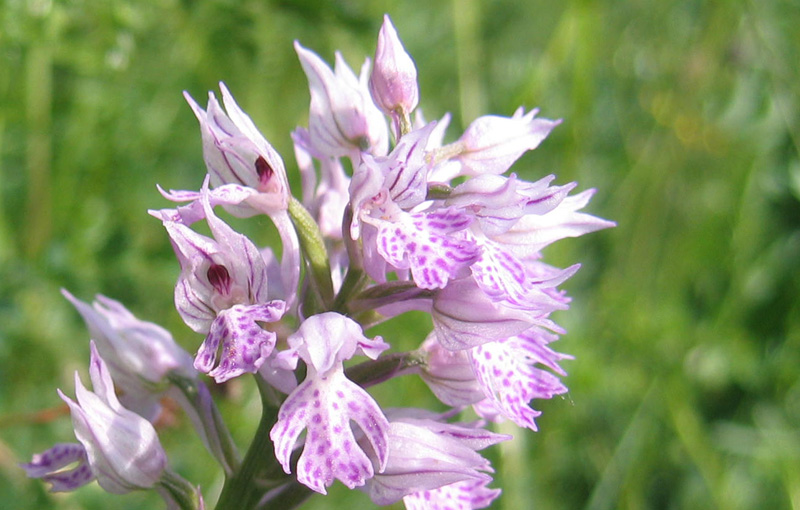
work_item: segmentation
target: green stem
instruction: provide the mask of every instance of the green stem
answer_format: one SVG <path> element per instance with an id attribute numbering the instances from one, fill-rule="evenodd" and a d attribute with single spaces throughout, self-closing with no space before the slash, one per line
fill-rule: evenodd
<path id="1" fill-rule="evenodd" d="M 428 187 L 426 197 L 427 200 L 443 200 L 448 198 L 452 192 L 452 188 L 447 185 L 438 183 L 428 184 Z"/>
<path id="2" fill-rule="evenodd" d="M 397 376 L 403 375 L 408 372 L 426 364 L 426 355 L 420 351 L 409 351 L 411 352 L 395 353 L 380 357 L 376 360 L 364 362 L 350 367 L 346 369 L 346 374 L 347 378 L 363 387 L 367 387 L 375 385 Z"/>
<path id="3" fill-rule="evenodd" d="M 175 503 L 182 510 L 200 510 L 203 508 L 201 495 L 198 489 L 177 474 L 169 470 L 165 470 L 155 489 L 167 503 L 169 508 L 171 503 Z"/>
<path id="4" fill-rule="evenodd" d="M 367 311 L 373 311 L 380 307 L 406 300 L 417 299 L 428 299 L 432 297 L 432 291 L 420 288 L 412 281 L 390 281 L 367 289 L 350 299 L 347 308 L 350 313 L 355 314 Z"/>
<path id="5" fill-rule="evenodd" d="M 311 289 L 316 295 L 318 304 L 323 310 L 330 310 L 333 302 L 333 286 L 331 278 L 331 270 L 328 256 L 323 237 L 318 226 L 310 214 L 297 199 L 291 197 L 289 204 L 289 213 L 298 235 L 301 247 L 305 256 L 309 271 Z M 312 314 L 312 309 L 306 311 Z"/>
<path id="6" fill-rule="evenodd" d="M 175 371 L 168 375 L 169 380 L 180 392 L 182 404 L 188 406 L 186 410 L 195 426 L 203 437 L 205 443 L 211 453 L 221 464 L 228 477 L 239 468 L 241 457 L 228 429 L 206 386 L 202 381 L 180 375 Z"/>
<path id="7" fill-rule="evenodd" d="M 398 116 L 399 126 L 399 131 L 400 135 L 398 138 L 412 131 L 413 127 L 408 113 L 404 111 L 397 112 Z"/>
<path id="8" fill-rule="evenodd" d="M 274 493 L 269 499 L 256 507 L 259 510 L 265 510 L 269 509 L 280 510 L 288 510 L 296 508 L 315 493 L 307 487 L 294 480 L 292 480 L 279 490 Z"/>
<path id="9" fill-rule="evenodd" d="M 279 402 L 274 389 L 257 374 L 255 378 L 258 384 L 262 402 L 262 416 L 253 440 L 238 471 L 226 480 L 216 507 L 217 510 L 246 510 L 258 508 L 273 508 L 277 510 L 284 510 L 291 507 L 275 506 L 270 502 L 262 502 L 264 495 L 270 491 L 288 483 L 293 479 L 283 471 L 275 456 L 272 442 L 269 433 L 277 420 L 278 408 L 274 403 Z"/>
<path id="10" fill-rule="evenodd" d="M 354 295 L 362 291 L 365 286 L 369 282 L 369 278 L 363 270 L 359 269 L 355 269 L 351 267 L 348 270 L 339 292 L 337 295 L 333 305 L 333 310 L 345 314 L 348 312 L 348 303 Z"/>

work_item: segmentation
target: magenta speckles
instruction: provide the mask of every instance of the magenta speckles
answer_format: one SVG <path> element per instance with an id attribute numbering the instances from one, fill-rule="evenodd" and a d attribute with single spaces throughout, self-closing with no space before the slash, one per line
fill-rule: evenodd
<path id="1" fill-rule="evenodd" d="M 414 281 L 420 288 L 433 289 L 444 287 L 449 279 L 453 278 L 474 261 L 478 254 L 478 249 L 474 242 L 462 237 L 457 237 L 459 232 L 468 226 L 472 220 L 465 214 L 455 209 L 444 209 L 436 212 L 415 214 L 399 213 L 396 223 L 378 221 L 378 252 L 390 264 L 399 269 L 410 269 Z"/>
<path id="2" fill-rule="evenodd" d="M 218 382 L 222 382 L 247 372 L 256 373 L 271 354 L 276 342 L 275 333 L 262 329 L 257 322 L 274 322 L 280 319 L 286 309 L 282 301 L 274 301 L 263 305 L 236 305 L 220 312 L 213 322 L 206 338 L 197 353 L 194 366 L 197 370 L 207 373 Z M 221 346 L 220 363 L 215 369 L 219 347 Z"/>

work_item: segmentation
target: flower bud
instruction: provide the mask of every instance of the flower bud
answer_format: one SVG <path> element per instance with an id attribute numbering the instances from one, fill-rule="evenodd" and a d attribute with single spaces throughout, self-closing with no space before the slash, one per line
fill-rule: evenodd
<path id="1" fill-rule="evenodd" d="M 386 15 L 378 37 L 374 65 L 369 82 L 369 89 L 375 104 L 390 116 L 408 114 L 416 108 L 419 98 L 419 93 L 417 79 L 417 72 L 414 62 L 405 50 L 389 17 Z"/>
<path id="2" fill-rule="evenodd" d="M 154 428 L 150 422 L 122 406 L 116 396 L 112 380 L 105 363 L 98 353 L 93 341 L 91 349 L 90 375 L 94 392 L 86 390 L 76 372 L 75 379 L 76 402 L 59 391 L 59 395 L 70 407 L 75 435 L 85 449 L 89 464 L 101 487 L 110 493 L 121 494 L 135 490 L 151 488 L 158 483 L 166 467 L 167 459 Z"/>

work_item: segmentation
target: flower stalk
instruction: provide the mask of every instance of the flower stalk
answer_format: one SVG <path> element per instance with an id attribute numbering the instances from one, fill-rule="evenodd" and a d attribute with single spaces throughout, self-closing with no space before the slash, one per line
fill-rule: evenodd
<path id="1" fill-rule="evenodd" d="M 305 257 L 310 278 L 309 282 L 314 300 L 306 304 L 311 304 L 313 309 L 317 311 L 323 311 L 331 309 L 333 304 L 333 285 L 331 279 L 331 269 L 328 255 L 322 235 L 317 224 L 308 211 L 296 198 L 292 197 L 289 202 L 289 213 L 298 235 L 301 248 Z"/>

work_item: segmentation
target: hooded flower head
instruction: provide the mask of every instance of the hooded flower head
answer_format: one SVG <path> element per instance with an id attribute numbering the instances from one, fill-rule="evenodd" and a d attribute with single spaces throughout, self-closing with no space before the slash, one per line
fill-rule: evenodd
<path id="1" fill-rule="evenodd" d="M 77 403 L 59 391 L 59 395 L 70 407 L 75 434 L 85 450 L 91 470 L 101 486 L 108 492 L 120 494 L 139 489 L 149 489 L 159 481 L 166 466 L 167 458 L 154 429 L 149 421 L 123 407 L 116 396 L 112 380 L 105 363 L 98 353 L 93 341 L 91 347 L 90 375 L 93 391 L 86 390 L 76 372 L 75 377 L 75 387 Z"/>
<path id="2" fill-rule="evenodd" d="M 62 290 L 62 294 L 72 303 L 84 319 L 91 335 L 114 377 L 118 385 L 122 379 L 133 378 L 153 387 L 163 387 L 170 372 L 174 371 L 185 377 L 194 377 L 196 373 L 192 366 L 191 356 L 175 342 L 171 334 L 163 328 L 153 323 L 139 320 L 119 302 L 99 294 L 91 305 L 76 298 L 66 290 Z"/>
<path id="3" fill-rule="evenodd" d="M 311 144 L 317 153 L 331 157 L 350 156 L 354 161 L 358 161 L 360 151 L 382 156 L 386 153 L 388 142 L 388 132 L 384 116 L 375 105 L 369 93 L 367 82 L 369 69 L 369 59 L 366 60 L 358 78 L 346 63 L 341 55 L 337 51 L 335 69 L 331 69 L 319 56 L 295 42 L 295 47 L 302 66 L 308 79 L 311 97 L 309 121 L 309 132 Z"/>
<path id="4" fill-rule="evenodd" d="M 247 200 L 248 205 L 260 212 L 268 214 L 287 209 L 290 194 L 285 168 L 281 157 L 258 130 L 248 115 L 242 111 L 225 85 L 220 83 L 225 112 L 221 107 L 213 93 L 209 92 L 208 108 L 204 110 L 186 93 L 184 94 L 200 123 L 203 140 L 203 154 L 211 179 L 211 186 L 216 187 L 228 184 L 236 184 L 256 190 L 258 193 Z M 253 214 L 240 209 L 238 215 L 248 216 Z M 232 206 L 232 212 L 236 215 L 237 209 Z"/>
<path id="5" fill-rule="evenodd" d="M 195 358 L 194 367 L 222 382 L 245 372 L 256 372 L 271 354 L 276 341 L 276 334 L 262 328 L 258 322 L 275 322 L 281 318 L 286 309 L 285 302 L 278 300 L 268 301 L 267 284 L 267 268 L 261 253 L 247 237 L 234 231 L 213 213 L 204 187 L 201 203 L 213 238 L 198 234 L 182 223 L 168 221 L 164 222 L 182 267 L 182 271 L 175 290 L 176 307 L 187 325 L 197 332 L 208 334 Z M 218 359 L 220 346 L 223 351 Z"/>
<path id="6" fill-rule="evenodd" d="M 408 116 L 417 106 L 419 99 L 419 90 L 417 80 L 417 72 L 415 64 L 404 48 L 388 15 L 385 15 L 383 24 L 379 33 L 375 56 L 374 65 L 369 82 L 369 88 L 373 99 L 383 112 L 391 116 L 397 123 L 401 117 Z"/>
<path id="7" fill-rule="evenodd" d="M 400 418 L 390 423 L 389 436 L 390 442 L 389 461 L 385 469 L 369 480 L 365 488 L 374 503 L 381 505 L 390 504 L 408 495 L 438 488 L 462 481 L 478 481 L 485 484 L 492 480 L 487 473 L 492 471 L 488 461 L 476 451 L 511 438 L 506 435 L 495 434 L 479 428 L 443 423 L 427 419 Z"/>

